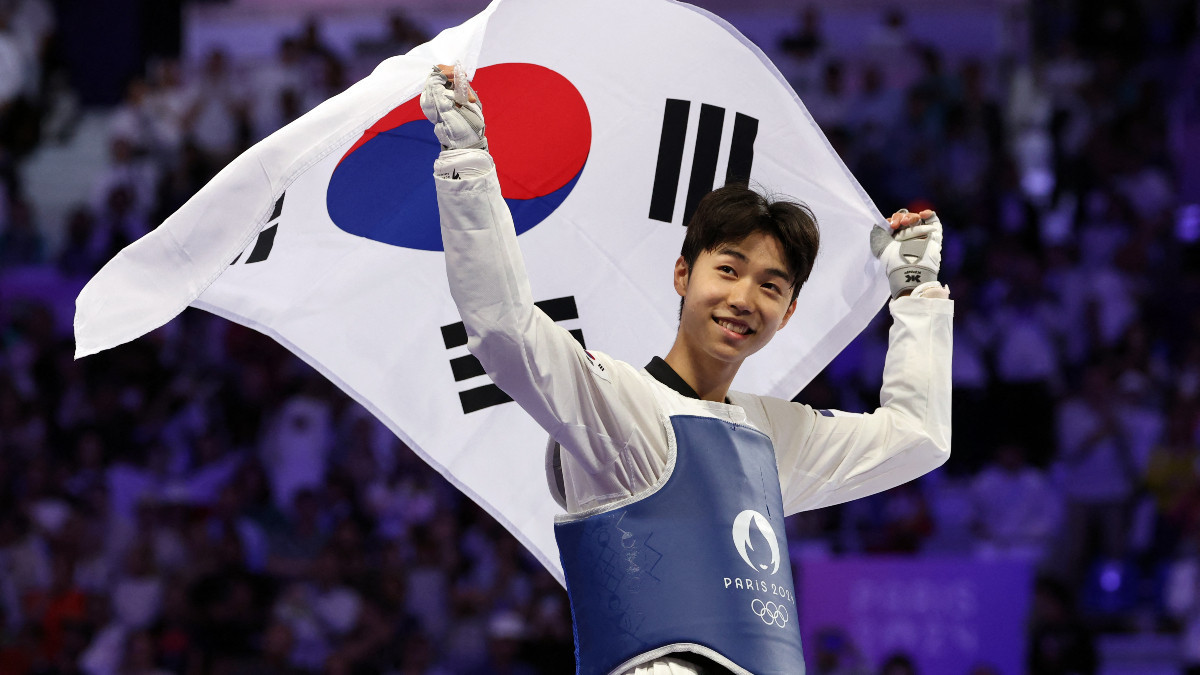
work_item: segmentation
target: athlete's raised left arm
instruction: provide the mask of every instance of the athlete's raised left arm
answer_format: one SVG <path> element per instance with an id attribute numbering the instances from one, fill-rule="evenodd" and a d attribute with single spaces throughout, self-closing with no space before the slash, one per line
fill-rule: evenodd
<path id="1" fill-rule="evenodd" d="M 880 408 L 871 413 L 859 414 L 815 410 L 808 406 L 777 399 L 761 398 L 775 442 L 785 508 L 788 514 L 839 503 L 874 494 L 911 480 L 945 463 L 950 451 L 951 369 L 953 305 L 948 290 L 936 281 L 940 265 L 941 223 L 931 210 L 914 215 L 903 211 L 889 219 L 893 232 L 878 228 L 872 239 L 873 252 L 884 261 L 894 297 L 889 306 L 893 319 L 883 377 Z"/>
<path id="2" fill-rule="evenodd" d="M 489 377 L 561 445 L 566 508 L 578 512 L 644 490 L 660 476 L 668 460 L 668 444 L 654 405 L 647 405 L 651 385 L 634 369 L 595 351 L 589 352 L 566 330 L 535 305 L 510 210 L 503 198 L 497 170 L 486 148 L 482 109 L 468 88 L 452 96 L 451 88 L 465 82 L 465 76 L 451 78 L 453 69 L 441 66 L 429 78 L 421 104 L 445 150 L 433 164 L 449 288 L 468 335 L 468 349 L 484 367 Z"/>

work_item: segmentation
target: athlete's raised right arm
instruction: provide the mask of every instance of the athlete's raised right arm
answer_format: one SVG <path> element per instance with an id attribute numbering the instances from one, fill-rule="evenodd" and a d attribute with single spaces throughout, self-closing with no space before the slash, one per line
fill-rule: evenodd
<path id="1" fill-rule="evenodd" d="M 472 94 L 460 91 L 458 104 L 449 85 L 450 68 L 432 75 L 421 102 L 445 149 L 433 165 L 450 290 L 468 333 L 468 350 L 478 358 L 491 378 L 561 444 L 580 471 L 566 471 L 587 484 L 567 485 L 569 507 L 586 509 L 589 501 L 612 494 L 631 493 L 655 478 L 665 462 L 665 438 L 660 444 L 640 437 L 648 419 L 653 429 L 658 426 L 652 407 L 634 401 L 644 386 L 635 370 L 593 351 L 591 357 L 575 339 L 534 305 L 511 214 L 503 199 L 494 163 L 486 148 L 481 106 Z M 630 476 L 629 466 L 650 468 L 647 476 Z"/>

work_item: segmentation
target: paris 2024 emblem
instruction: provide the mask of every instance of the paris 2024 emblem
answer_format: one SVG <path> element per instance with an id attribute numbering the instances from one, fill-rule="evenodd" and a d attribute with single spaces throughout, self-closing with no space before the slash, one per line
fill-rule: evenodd
<path id="1" fill-rule="evenodd" d="M 772 575 L 779 571 L 780 559 L 780 553 L 777 538 L 767 518 L 755 510 L 745 510 L 738 514 L 733 523 L 732 532 L 734 544 L 743 560 L 755 571 L 767 570 L 769 566 Z M 751 539 L 751 526 L 756 528 L 762 537 L 767 543 L 771 556 L 770 565 L 761 562 L 757 564 L 751 560 L 751 553 L 754 549 Z"/>
<path id="2" fill-rule="evenodd" d="M 732 527 L 732 537 L 735 548 L 742 559 L 755 573 L 755 577 L 725 577 L 724 582 L 725 590 L 748 591 L 765 597 L 753 597 L 750 602 L 751 611 L 767 624 L 783 628 L 790 619 L 788 602 L 794 607 L 795 601 L 789 584 L 774 582 L 769 579 L 779 571 L 781 555 L 778 539 L 768 519 L 756 510 L 744 510 L 735 517 Z M 767 579 L 757 578 L 764 573 L 768 575 Z M 755 541 L 761 542 L 755 547 Z"/>

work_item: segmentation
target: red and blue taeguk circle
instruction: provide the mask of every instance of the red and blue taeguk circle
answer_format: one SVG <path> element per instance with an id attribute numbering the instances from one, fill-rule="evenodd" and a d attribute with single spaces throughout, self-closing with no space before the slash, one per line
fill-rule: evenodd
<path id="1" fill-rule="evenodd" d="M 496 162 L 501 191 L 512 213 L 517 235 L 533 228 L 560 206 L 579 180 L 590 149 L 591 129 L 587 106 L 577 89 L 559 73 L 535 64 L 507 63 L 478 68 L 472 83 L 482 102 L 489 148 Z M 430 251 L 443 251 L 432 165 L 442 148 L 419 107 L 419 95 L 398 106 L 368 129 L 340 160 L 331 177 L 327 191 L 327 209 L 332 222 L 345 232 L 395 246 Z"/>

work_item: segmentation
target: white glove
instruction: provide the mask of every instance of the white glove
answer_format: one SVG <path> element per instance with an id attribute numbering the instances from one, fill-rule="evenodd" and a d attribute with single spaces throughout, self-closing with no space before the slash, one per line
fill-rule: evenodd
<path id="1" fill-rule="evenodd" d="M 942 224 L 935 213 L 908 227 L 904 227 L 893 232 L 881 227 L 873 228 L 870 240 L 872 253 L 884 263 L 891 289 L 892 298 L 897 298 L 904 290 L 911 290 L 923 284 L 936 281 L 941 262 Z M 908 213 L 903 208 L 900 213 Z"/>
<path id="2" fill-rule="evenodd" d="M 481 104 L 462 74 L 456 77 L 460 89 L 466 89 L 456 100 L 455 87 L 439 68 L 435 66 L 420 97 L 420 105 L 425 115 L 434 126 L 435 134 L 444 149 L 488 149 Z M 474 102 L 469 101 L 471 97 L 475 98 Z"/>

